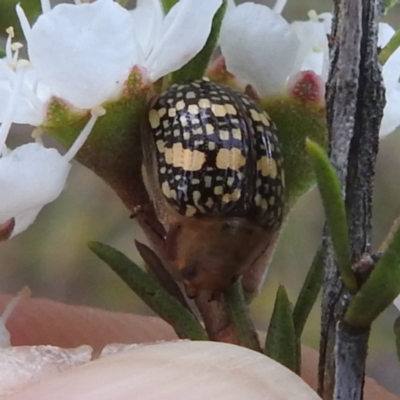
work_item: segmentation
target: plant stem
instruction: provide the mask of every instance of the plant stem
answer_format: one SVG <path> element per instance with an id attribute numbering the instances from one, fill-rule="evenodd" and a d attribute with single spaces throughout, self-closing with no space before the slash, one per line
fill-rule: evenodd
<path id="1" fill-rule="evenodd" d="M 369 253 L 372 210 L 373 177 L 379 137 L 379 131 L 384 105 L 384 91 L 378 61 L 377 44 L 378 21 L 380 14 L 380 0 L 335 0 L 335 11 L 332 34 L 330 42 L 331 68 L 327 88 L 327 118 L 330 137 L 330 158 L 339 177 L 346 202 L 346 210 L 348 221 L 350 246 L 353 263 L 357 262 L 364 253 Z M 325 235 L 323 247 L 325 269 L 322 308 L 319 377 L 319 394 L 325 399 L 332 399 L 334 395 L 341 392 L 342 381 L 335 381 L 336 371 L 343 371 L 347 366 L 343 358 L 335 355 L 336 339 L 355 332 L 340 332 L 345 328 L 343 324 L 338 323 L 342 318 L 351 299 L 339 277 L 336 261 L 329 236 Z M 354 387 L 362 387 L 363 374 L 359 375 L 355 369 L 364 371 L 367 352 L 367 345 L 360 350 L 350 346 L 348 356 L 352 363 L 353 374 L 348 373 Z M 345 399 L 350 400 L 360 400 L 363 392 L 358 390 Z"/>
<path id="2" fill-rule="evenodd" d="M 335 378 L 336 382 L 340 382 L 340 384 L 335 385 L 334 396 L 335 399 L 363 399 L 364 376 L 365 370 L 365 363 L 359 363 L 358 360 L 362 359 L 367 352 L 369 333 L 369 329 L 355 330 L 351 328 L 341 321 L 337 326 L 337 342 L 335 352 L 336 365 L 337 365 Z"/>

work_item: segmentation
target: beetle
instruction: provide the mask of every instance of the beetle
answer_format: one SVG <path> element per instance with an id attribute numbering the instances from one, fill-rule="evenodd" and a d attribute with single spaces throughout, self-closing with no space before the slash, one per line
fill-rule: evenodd
<path id="1" fill-rule="evenodd" d="M 283 163 L 276 127 L 261 106 L 248 96 L 223 85 L 204 79 L 171 86 L 152 101 L 149 107 L 142 135 L 144 167 L 144 177 L 158 217 L 166 228 L 167 262 L 170 269 L 178 272 L 185 286 L 187 296 L 193 298 L 204 290 L 214 296 L 225 290 L 260 258 L 281 225 L 284 205 L 284 178 Z"/>

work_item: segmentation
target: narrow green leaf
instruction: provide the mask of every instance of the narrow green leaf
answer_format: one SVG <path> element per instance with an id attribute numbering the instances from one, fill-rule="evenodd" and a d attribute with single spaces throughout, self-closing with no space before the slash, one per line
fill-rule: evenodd
<path id="1" fill-rule="evenodd" d="M 398 31 L 397 31 L 386 45 L 381 51 L 379 55 L 379 61 L 381 65 L 384 65 L 386 62 L 395 51 L 399 48 L 400 44 L 400 30 Z"/>
<path id="2" fill-rule="evenodd" d="M 2 58 L 6 56 L 6 52 L 5 52 L 4 48 L 0 47 L 0 58 Z"/>
<path id="3" fill-rule="evenodd" d="M 285 289 L 283 285 L 280 285 L 278 289 L 273 312 L 267 334 L 264 353 L 265 352 L 266 355 L 279 362 L 296 373 L 300 373 L 300 343 L 296 335 L 292 315 L 292 308 Z"/>
<path id="4" fill-rule="evenodd" d="M 227 4 L 227 0 L 223 0 L 223 3 L 216 13 L 213 19 L 211 31 L 207 41 L 203 48 L 195 57 L 179 70 L 173 73 L 171 79 L 172 83 L 180 83 L 202 78 L 205 74 L 205 72 L 217 44 L 222 23 L 225 13 Z"/>
<path id="5" fill-rule="evenodd" d="M 368 328 L 377 317 L 382 312 L 389 306 L 400 293 L 400 228 L 394 235 L 385 252 L 373 270 L 370 276 L 352 300 L 344 317 L 344 321 L 351 326 L 357 328 Z"/>
<path id="6" fill-rule="evenodd" d="M 311 310 L 314 305 L 320 291 L 323 279 L 323 268 L 322 249 L 320 248 L 315 255 L 312 263 L 298 297 L 293 313 L 293 321 L 297 337 L 300 338 L 302 334 L 307 319 Z"/>
<path id="7" fill-rule="evenodd" d="M 109 246 L 96 242 L 89 243 L 89 248 L 113 270 L 150 308 L 173 327 L 180 338 L 186 338 L 194 340 L 207 340 L 206 332 L 194 315 L 180 304 L 178 300 L 173 297 L 155 280 L 141 269 L 123 254 Z"/>
<path id="8" fill-rule="evenodd" d="M 162 0 L 162 3 L 164 11 L 167 14 L 170 10 L 178 1 L 179 0 Z"/>
<path id="9" fill-rule="evenodd" d="M 261 351 L 259 340 L 253 323 L 250 317 L 248 306 L 245 299 L 241 282 L 237 280 L 225 294 L 225 298 L 230 314 L 231 319 L 235 327 L 238 338 L 241 346 L 249 348 L 257 351 Z"/>
<path id="10" fill-rule="evenodd" d="M 351 256 L 348 235 L 348 228 L 344 201 L 341 192 L 340 184 L 334 168 L 329 159 L 325 151 L 316 143 L 307 139 L 306 142 L 306 148 L 313 162 L 315 173 L 325 212 L 325 214 L 337 260 L 339 272 L 344 283 L 351 293 L 355 293 L 358 287 L 356 279 L 351 267 Z"/>

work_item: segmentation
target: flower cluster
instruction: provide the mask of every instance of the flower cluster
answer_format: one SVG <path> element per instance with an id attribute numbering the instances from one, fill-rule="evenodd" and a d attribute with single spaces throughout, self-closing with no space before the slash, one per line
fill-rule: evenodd
<path id="1" fill-rule="evenodd" d="M 0 238 L 5 239 L 24 230 L 33 222 L 43 206 L 58 197 L 64 187 L 70 168 L 70 162 L 82 146 L 97 120 L 106 111 L 101 107 L 105 102 L 118 99 L 123 92 L 125 83 L 134 68 L 139 69 L 144 82 L 152 83 L 166 75 L 181 68 L 203 48 L 210 33 L 213 17 L 223 0 L 207 0 L 200 3 L 196 0 L 181 0 L 165 15 L 160 0 L 138 0 L 135 10 L 127 10 L 112 0 L 98 0 L 89 4 L 60 4 L 52 9 L 49 0 L 42 0 L 42 14 L 32 27 L 19 4 L 16 9 L 26 41 L 29 60 L 19 59 L 20 43 L 13 43 L 14 33 L 12 27 L 7 30 L 6 56 L 0 60 L 0 160 Z M 73 112 L 90 114 L 91 118 L 73 146 L 62 156 L 54 149 L 46 149 L 41 143 L 37 128 L 45 124 L 49 105 L 53 98 L 60 100 Z M 12 123 L 27 124 L 34 126 L 35 142 L 24 145 L 10 151 L 6 148 L 6 142 Z"/>
<path id="2" fill-rule="evenodd" d="M 135 10 L 127 10 L 113 0 L 98 0 L 88 3 L 60 4 L 51 9 L 50 0 L 42 0 L 42 14 L 31 27 L 22 8 L 18 5 L 16 10 L 27 45 L 28 60 L 21 59 L 19 54 L 22 44 L 14 41 L 14 31 L 9 27 L 5 58 L 0 59 L 0 199 L 0 240 L 19 233 L 32 223 L 44 205 L 58 197 L 64 187 L 70 168 L 70 162 L 81 148 L 99 118 L 105 114 L 105 103 L 116 101 L 123 95 L 128 80 L 133 71 L 138 72 L 144 85 L 162 82 L 164 77 L 184 66 L 204 48 L 211 31 L 214 17 L 222 4 L 222 0 L 180 0 L 165 14 L 162 0 L 138 0 Z M 323 104 L 325 84 L 329 69 L 328 44 L 327 36 L 330 32 L 332 15 L 310 12 L 308 21 L 287 22 L 281 14 L 287 0 L 278 0 L 273 9 L 249 2 L 237 6 L 229 0 L 220 34 L 220 47 L 227 69 L 240 83 L 251 86 L 260 98 L 302 96 L 319 104 Z M 39 136 L 49 117 L 49 106 L 56 98 L 72 113 L 88 115 L 88 122 L 76 141 L 65 155 L 60 155 L 57 150 L 44 148 Z M 399 78 L 400 50 L 396 50 L 382 68 L 387 100 L 381 131 L 382 136 L 392 132 L 400 123 L 400 89 Z M 6 144 L 12 123 L 34 126 L 34 142 L 9 150 Z M 383 47 L 395 33 L 388 24 L 380 24 L 379 41 Z"/>
<path id="3" fill-rule="evenodd" d="M 296 88 L 301 85 L 302 79 L 310 79 L 310 72 L 313 74 L 311 92 L 306 94 L 310 98 L 315 101 L 323 102 L 324 96 L 324 88 L 329 71 L 328 36 L 331 31 L 332 15 L 328 13 L 318 15 L 313 11 L 309 11 L 309 21 L 297 21 L 290 23 L 285 20 L 281 14 L 287 0 L 278 0 L 273 10 L 265 6 L 252 3 L 245 3 L 236 7 L 232 0 L 223 24 L 220 37 L 221 50 L 225 60 L 227 70 L 234 75 L 252 86 L 261 97 L 266 97 L 288 95 L 297 95 Z M 383 66 L 382 71 L 386 92 L 386 106 L 380 132 L 381 137 L 387 135 L 395 130 L 400 123 L 400 67 L 400 49 L 397 49 Z M 379 23 L 378 45 L 382 48 L 386 45 L 395 33 L 394 29 L 386 23 Z"/>

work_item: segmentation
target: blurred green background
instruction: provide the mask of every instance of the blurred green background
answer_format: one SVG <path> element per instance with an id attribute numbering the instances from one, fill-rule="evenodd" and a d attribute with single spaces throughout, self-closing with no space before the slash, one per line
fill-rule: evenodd
<path id="1" fill-rule="evenodd" d="M 45 297 L 72 304 L 81 304 L 111 310 L 150 314 L 149 310 L 125 285 L 122 281 L 87 249 L 86 242 L 93 240 L 104 242 L 113 246 L 140 262 L 133 245 L 133 238 L 142 238 L 141 233 L 129 217 L 129 213 L 110 189 L 91 172 L 75 163 L 66 188 L 58 200 L 44 209 L 33 226 L 27 231 L 8 242 L 0 244 L 0 290 L 4 293 L 15 293 L 27 284 L 35 297 Z M 287 288 L 291 300 L 295 301 L 320 239 L 323 222 L 323 215 L 317 191 L 312 189 L 297 205 L 289 219 L 262 292 L 252 305 L 252 314 L 258 328 L 263 330 L 267 328 L 278 284 L 283 283 Z M 399 167 L 400 131 L 383 140 L 381 144 L 377 167 L 374 206 L 374 220 L 373 245 L 376 250 L 387 233 L 393 221 L 400 213 Z M 368 374 L 392 391 L 400 394 L 400 366 L 395 354 L 393 327 L 394 320 L 399 313 L 394 307 L 390 307 L 373 326 L 368 364 Z M 318 13 L 331 10 L 331 0 L 291 0 L 283 13 L 288 20 L 306 20 L 308 10 L 315 9 Z M 318 305 L 314 309 L 303 336 L 305 344 L 318 348 L 320 311 Z M 30 128 L 16 127 L 14 136 L 9 143 L 11 147 L 29 139 Z M 395 27 L 400 27 L 400 8 L 398 7 L 385 19 Z M 271 1 L 258 2 L 273 5 Z M 56 145 L 48 139 L 47 145 Z"/>

